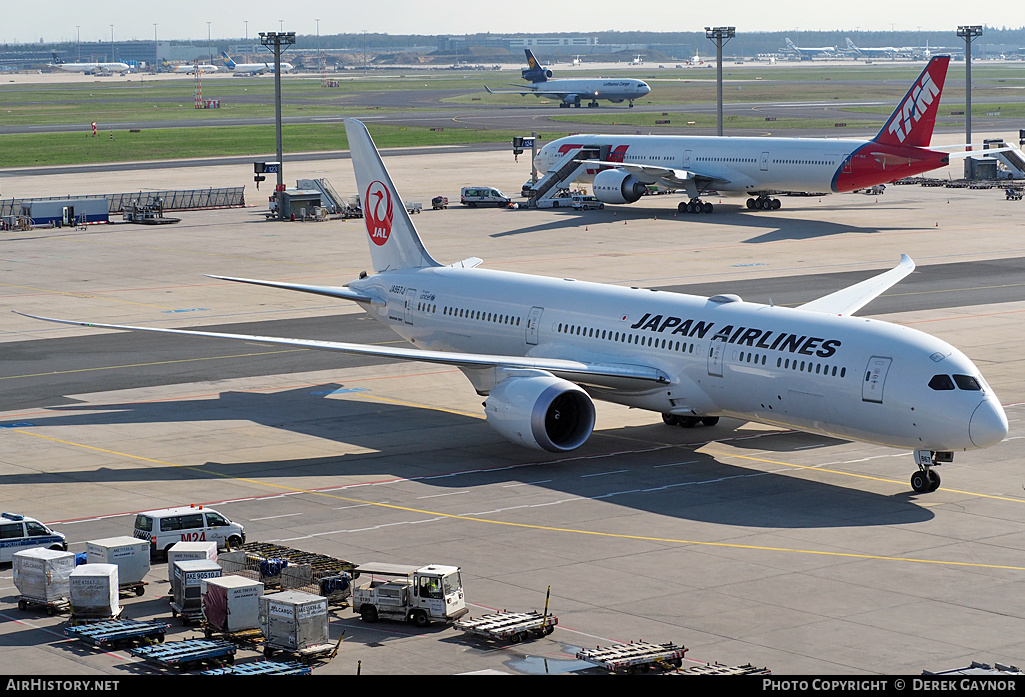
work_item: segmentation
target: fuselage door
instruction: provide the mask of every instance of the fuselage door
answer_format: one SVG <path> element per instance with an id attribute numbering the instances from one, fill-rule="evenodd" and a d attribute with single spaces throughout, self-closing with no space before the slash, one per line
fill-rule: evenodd
<path id="1" fill-rule="evenodd" d="M 681 166 L 682 169 L 689 169 L 691 165 L 691 160 L 692 152 L 693 151 L 689 150 L 684 151 Z"/>
<path id="2" fill-rule="evenodd" d="M 404 322 L 409 325 L 413 325 L 413 312 L 416 300 L 416 289 L 408 288 L 406 290 L 404 301 Z"/>
<path id="3" fill-rule="evenodd" d="M 760 171 L 769 171 L 769 152 L 762 152 L 759 161 Z"/>
<path id="4" fill-rule="evenodd" d="M 526 326 L 526 343 L 529 345 L 537 345 L 538 341 L 538 335 L 540 322 L 543 311 L 543 307 L 532 307 L 528 316 Z"/>
<path id="5" fill-rule="evenodd" d="M 708 359 L 708 372 L 710 376 L 723 377 L 723 372 L 722 363 L 726 345 L 723 340 L 712 340 L 710 344 Z"/>
<path id="6" fill-rule="evenodd" d="M 870 358 L 863 383 L 863 401 L 877 403 L 883 403 L 883 398 L 884 384 L 892 359 L 887 357 L 874 356 Z"/>

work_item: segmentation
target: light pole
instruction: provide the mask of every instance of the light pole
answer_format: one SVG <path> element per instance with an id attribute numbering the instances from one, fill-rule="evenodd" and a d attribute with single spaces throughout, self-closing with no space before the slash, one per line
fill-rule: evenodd
<path id="1" fill-rule="evenodd" d="M 212 52 L 211 29 L 211 22 L 207 20 L 208 28 L 208 42 L 209 62 L 212 63 L 213 61 Z"/>
<path id="2" fill-rule="evenodd" d="M 248 41 L 248 20 L 244 20 L 245 28 L 245 39 L 247 43 Z"/>
<path id="3" fill-rule="evenodd" d="M 76 38 L 77 58 L 78 62 L 82 61 L 81 60 L 80 34 L 80 25 L 76 25 L 77 39 Z"/>
<path id="4" fill-rule="evenodd" d="M 277 157 L 278 165 L 276 195 L 280 197 L 280 192 L 284 192 L 283 163 L 282 130 L 281 101 L 281 58 L 282 46 L 292 46 L 295 42 L 295 32 L 284 33 L 260 32 L 259 34 L 262 46 L 272 48 L 274 53 L 275 67 L 274 73 L 275 83 L 275 105 Z M 284 209 L 279 198 L 278 214 L 281 218 Z"/>
<path id="5" fill-rule="evenodd" d="M 717 136 L 723 136 L 723 95 L 722 72 L 722 46 L 730 39 L 735 36 L 735 27 L 705 27 L 706 37 L 716 43 L 717 51 L 717 113 L 718 121 Z"/>
<path id="6" fill-rule="evenodd" d="M 114 45 L 114 25 L 110 23 L 111 33 L 111 39 L 110 56 L 111 56 L 110 60 L 113 61 L 115 60 Z"/>
<path id="7" fill-rule="evenodd" d="M 971 42 L 983 33 L 983 27 L 979 25 L 964 25 L 957 28 L 957 35 L 965 40 L 966 86 L 966 140 L 967 150 L 971 150 L 972 135 L 971 122 Z M 971 166 L 969 158 L 965 158 L 964 167 L 964 177 L 969 179 L 971 172 Z"/>

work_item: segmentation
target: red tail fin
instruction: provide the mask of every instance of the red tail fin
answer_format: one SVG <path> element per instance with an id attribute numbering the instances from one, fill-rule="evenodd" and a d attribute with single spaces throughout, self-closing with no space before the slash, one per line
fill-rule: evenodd
<path id="1" fill-rule="evenodd" d="M 887 121 L 883 128 L 873 140 L 880 144 L 900 146 L 929 147 L 935 124 L 941 94 L 950 60 L 950 56 L 938 56 L 931 60 Z"/>

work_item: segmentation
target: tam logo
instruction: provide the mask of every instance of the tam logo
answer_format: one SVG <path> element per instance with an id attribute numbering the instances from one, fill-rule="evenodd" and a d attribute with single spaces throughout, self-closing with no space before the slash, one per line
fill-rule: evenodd
<path id="1" fill-rule="evenodd" d="M 388 188 L 381 181 L 374 181 L 368 186 L 363 199 L 365 224 L 369 237 L 374 244 L 381 246 L 387 242 L 392 228 L 394 210 L 391 194 Z"/>
<path id="2" fill-rule="evenodd" d="M 920 120 L 934 100 L 940 94 L 940 90 L 935 84 L 930 74 L 926 72 L 922 77 L 921 84 L 915 86 L 902 106 L 894 116 L 887 130 L 898 138 L 899 142 L 903 143 L 911 132 L 915 124 Z"/>

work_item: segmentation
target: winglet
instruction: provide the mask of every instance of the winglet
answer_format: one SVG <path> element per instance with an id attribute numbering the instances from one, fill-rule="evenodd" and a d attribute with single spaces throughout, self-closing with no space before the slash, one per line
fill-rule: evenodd
<path id="1" fill-rule="evenodd" d="M 900 262 L 896 267 L 866 280 L 799 306 L 797 309 L 839 315 L 852 315 L 915 270 L 915 263 L 908 255 L 902 254 Z"/>

